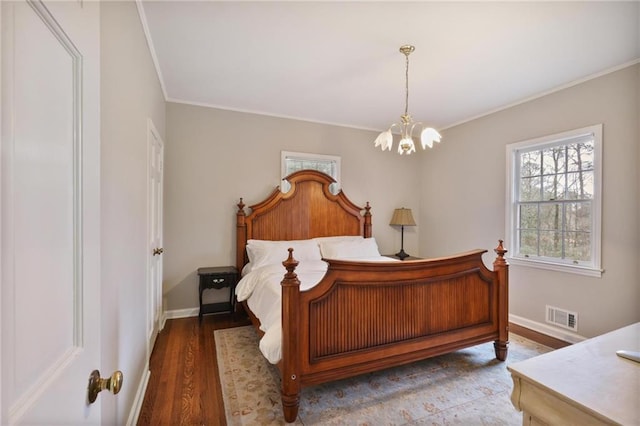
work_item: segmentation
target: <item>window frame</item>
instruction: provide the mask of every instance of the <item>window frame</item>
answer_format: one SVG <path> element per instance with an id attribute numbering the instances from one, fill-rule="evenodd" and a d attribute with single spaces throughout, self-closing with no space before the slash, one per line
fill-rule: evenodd
<path id="1" fill-rule="evenodd" d="M 331 184 L 329 188 L 332 193 L 336 194 L 340 191 L 341 185 L 341 156 L 321 154 L 308 153 L 285 151 L 281 151 L 281 178 L 283 181 L 283 185 L 281 185 L 281 189 L 284 193 L 288 192 L 289 187 L 288 182 L 284 181 L 285 177 L 297 170 L 291 170 L 288 166 L 288 160 L 293 160 L 326 162 L 333 163 L 334 173 L 328 174 L 337 182 Z M 323 171 L 314 168 L 310 168 L 313 170 Z"/>
<path id="2" fill-rule="evenodd" d="M 511 249 L 508 255 L 509 262 L 514 265 L 520 265 L 543 269 L 566 272 L 596 277 L 601 277 L 601 247 L 602 189 L 602 124 L 594 125 L 528 140 L 513 143 L 506 146 L 506 225 L 505 234 L 508 245 Z M 518 228 L 518 202 L 520 174 L 518 155 L 524 151 L 540 150 L 551 147 L 568 145 L 578 138 L 593 135 L 594 148 L 593 159 L 593 197 L 591 203 L 591 262 L 587 264 L 575 264 L 571 261 L 550 257 L 527 257 L 519 254 Z M 539 204 L 544 204 L 545 200 L 541 200 Z"/>

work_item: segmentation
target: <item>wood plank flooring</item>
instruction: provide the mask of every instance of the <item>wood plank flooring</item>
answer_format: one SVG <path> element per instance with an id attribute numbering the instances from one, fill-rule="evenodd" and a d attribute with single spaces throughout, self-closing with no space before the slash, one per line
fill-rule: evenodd
<path id="1" fill-rule="evenodd" d="M 209 426 L 226 425 L 215 349 L 214 330 L 251 324 L 248 319 L 238 315 L 218 314 L 204 316 L 201 325 L 197 317 L 168 320 L 163 330 L 158 336 L 150 361 L 150 378 L 137 424 L 141 426 L 152 425 L 205 425 Z"/>
<path id="2" fill-rule="evenodd" d="M 215 347 L 214 330 L 251 324 L 246 316 L 222 314 L 205 316 L 200 325 L 197 317 L 169 320 L 158 337 L 150 361 L 150 379 L 137 424 L 141 426 L 152 425 L 204 425 L 211 426 L 226 425 Z M 565 347 L 566 343 L 515 325 L 511 324 L 511 330 L 522 336 L 554 348 Z"/>

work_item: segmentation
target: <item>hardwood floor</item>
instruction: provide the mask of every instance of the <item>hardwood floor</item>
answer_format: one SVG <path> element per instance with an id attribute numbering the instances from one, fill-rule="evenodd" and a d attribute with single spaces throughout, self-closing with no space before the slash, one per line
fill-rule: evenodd
<path id="1" fill-rule="evenodd" d="M 215 347 L 214 330 L 251 324 L 245 316 L 220 314 L 205 316 L 200 325 L 197 317 L 168 320 L 163 331 L 158 336 L 150 361 L 151 374 L 146 393 L 137 424 L 141 426 L 152 425 L 205 425 L 209 426 L 226 425 Z M 530 339 L 554 348 L 559 348 L 569 344 L 512 324 L 511 331 Z"/>
<path id="2" fill-rule="evenodd" d="M 219 314 L 204 316 L 201 325 L 197 317 L 168 320 L 163 330 L 158 336 L 150 361 L 150 378 L 137 424 L 141 426 L 150 425 L 226 425 L 215 349 L 214 330 L 251 324 L 246 317 Z"/>

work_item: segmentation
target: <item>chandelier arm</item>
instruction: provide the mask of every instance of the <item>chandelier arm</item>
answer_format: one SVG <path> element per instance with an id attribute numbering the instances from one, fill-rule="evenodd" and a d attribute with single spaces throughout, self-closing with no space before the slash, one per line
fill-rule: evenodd
<path id="1" fill-rule="evenodd" d="M 412 138 L 413 136 L 414 131 L 416 127 L 416 126 L 420 126 L 423 130 L 425 126 L 424 125 L 422 122 L 414 122 L 411 127 L 411 129 L 410 134 Z"/>
<path id="2" fill-rule="evenodd" d="M 402 138 L 408 138 L 412 137 L 412 130 L 410 127 L 410 123 L 404 123 L 401 125 L 401 129 L 400 131 Z"/>
<path id="3" fill-rule="evenodd" d="M 400 124 L 394 123 L 392 124 L 391 125 L 388 130 L 391 131 L 392 131 L 394 127 L 396 127 L 400 128 L 401 135 L 402 133 L 402 129 Z"/>

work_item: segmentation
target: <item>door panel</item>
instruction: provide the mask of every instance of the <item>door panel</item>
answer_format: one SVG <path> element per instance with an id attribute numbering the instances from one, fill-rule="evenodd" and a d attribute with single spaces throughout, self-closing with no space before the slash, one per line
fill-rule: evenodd
<path id="1" fill-rule="evenodd" d="M 99 6 L 96 2 L 2 2 L 2 257 L 2 421 L 13 423 L 99 423 L 100 413 L 99 404 L 87 405 L 87 380 L 92 370 L 99 367 L 99 108 Z"/>
<path id="2" fill-rule="evenodd" d="M 73 123 L 77 121 L 76 112 L 80 110 L 74 99 L 75 81 L 79 71 L 74 62 L 79 61 L 79 53 L 59 41 L 38 15 L 25 8 L 17 8 L 14 24 L 27 30 L 15 32 L 15 62 L 21 71 L 15 74 L 14 88 L 21 96 L 16 101 L 16 113 L 14 121 L 13 170 L 13 250 L 16 330 L 28 330 L 30 323 L 46 324 L 51 317 L 57 318 L 48 332 L 36 340 L 25 334 L 16 335 L 14 371 L 17 395 L 21 395 L 51 368 L 57 360 L 64 362 L 77 345 L 74 339 L 76 327 L 74 313 L 78 307 L 73 295 L 76 291 L 76 270 L 80 265 L 74 254 L 74 242 L 80 230 L 77 219 L 73 220 L 74 204 L 78 204 L 79 182 L 73 171 L 79 167 L 72 154 L 77 150 L 79 140 L 74 137 Z M 50 286 L 57 291 L 43 291 L 42 286 Z M 38 75 L 44 68 L 50 72 Z M 30 267 L 37 261 L 39 268 Z"/>
<path id="3" fill-rule="evenodd" d="M 160 329 L 162 308 L 162 273 L 164 252 L 163 245 L 163 161 L 164 145 L 153 123 L 149 118 L 148 123 L 148 169 L 149 229 L 149 247 L 148 292 L 147 296 L 148 304 L 147 329 L 148 343 L 148 355 L 150 356 L 157 334 Z"/>

